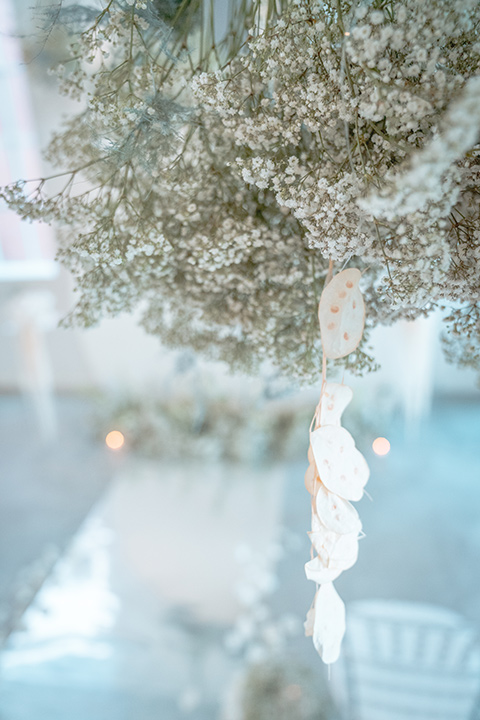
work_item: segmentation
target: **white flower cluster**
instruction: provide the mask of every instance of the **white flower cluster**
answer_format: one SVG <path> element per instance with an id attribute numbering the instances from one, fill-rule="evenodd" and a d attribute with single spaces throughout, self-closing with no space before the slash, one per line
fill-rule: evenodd
<path id="1" fill-rule="evenodd" d="M 297 1 L 275 26 L 250 39 L 248 52 L 228 65 L 222 72 L 202 73 L 193 80 L 193 91 L 206 108 L 218 114 L 238 147 L 237 165 L 246 184 L 272 191 L 279 206 L 292 212 L 305 232 L 309 247 L 336 261 L 345 262 L 356 256 L 367 265 L 383 266 L 386 276 L 369 303 L 370 315 L 384 322 L 429 311 L 440 299 L 476 302 L 480 273 L 477 255 L 479 224 L 474 188 L 478 188 L 480 42 L 477 29 L 480 13 L 476 0 L 434 0 L 428 4 L 413 0 L 386 3 Z M 461 246 L 463 264 L 469 262 L 469 273 L 459 273 Z"/>
<path id="2" fill-rule="evenodd" d="M 477 0 L 334 0 L 285 0 L 283 13 L 264 19 L 259 0 L 248 0 L 239 23 L 223 42 L 208 44 L 206 32 L 197 32 L 198 17 L 185 2 L 174 12 L 154 0 L 109 0 L 103 9 L 87 27 L 70 38 L 70 57 L 60 69 L 63 92 L 87 100 L 85 109 L 53 138 L 48 157 L 64 168 L 64 188 L 50 192 L 50 178 L 32 184 L 21 180 L 0 193 L 22 217 L 70 225 L 59 257 L 75 272 L 80 298 L 72 317 L 89 325 L 104 315 L 142 307 L 145 326 L 169 344 L 190 346 L 250 370 L 267 357 L 291 377 L 318 378 L 321 353 L 314 311 L 329 260 L 365 268 L 363 282 L 369 325 L 417 315 L 446 300 L 477 307 L 480 269 L 478 192 L 480 162 L 478 140 L 479 10 Z M 360 349 L 347 360 L 360 371 L 373 363 Z M 241 40 L 245 18 L 260 18 L 244 44 Z M 476 365 L 476 355 L 465 348 L 461 362 Z M 471 345 L 480 346 L 470 324 Z M 454 320 L 461 329 L 465 312 Z"/>

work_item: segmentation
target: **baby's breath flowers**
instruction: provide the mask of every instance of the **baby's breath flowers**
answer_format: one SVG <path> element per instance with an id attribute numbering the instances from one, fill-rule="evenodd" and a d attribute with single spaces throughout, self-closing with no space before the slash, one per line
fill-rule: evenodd
<path id="1" fill-rule="evenodd" d="M 171 346 L 190 346 L 252 372 L 266 358 L 291 377 L 317 380 L 322 362 L 315 311 L 330 259 L 338 272 L 346 263 L 363 271 L 362 284 L 367 310 L 367 326 L 428 313 L 438 305 L 448 305 L 446 342 L 449 357 L 464 365 L 480 365 L 479 299 L 480 253 L 479 177 L 480 11 L 476 0 L 324 0 L 237 0 L 222 40 L 215 31 L 213 5 L 205 0 L 109 0 L 94 18 L 90 12 L 63 16 L 70 29 L 70 54 L 60 69 L 61 91 L 87 104 L 52 140 L 48 158 L 67 170 L 59 177 L 32 182 L 18 181 L 1 194 L 22 217 L 43 219 L 66 228 L 59 256 L 75 275 L 79 299 L 69 319 L 89 326 L 103 316 L 141 308 L 144 326 Z M 360 347 L 347 361 L 358 372 L 372 367 L 374 362 Z"/>
<path id="2" fill-rule="evenodd" d="M 480 268 L 478 261 L 479 125 L 480 80 L 479 7 L 475 0 L 436 0 L 428 4 L 413 0 L 398 2 L 318 2 L 307 0 L 292 3 L 275 27 L 259 32 L 249 41 L 249 51 L 214 73 L 204 73 L 193 79 L 194 92 L 203 105 L 219 115 L 238 146 L 237 165 L 246 184 L 272 191 L 279 206 L 291 212 L 304 231 L 308 247 L 340 263 L 352 261 L 384 269 L 383 281 L 375 287 L 368 303 L 367 317 L 383 322 L 428 312 L 442 301 L 477 305 Z M 462 363 L 473 364 L 472 346 L 480 344 L 470 331 Z M 462 310 L 454 316 L 466 326 Z"/>

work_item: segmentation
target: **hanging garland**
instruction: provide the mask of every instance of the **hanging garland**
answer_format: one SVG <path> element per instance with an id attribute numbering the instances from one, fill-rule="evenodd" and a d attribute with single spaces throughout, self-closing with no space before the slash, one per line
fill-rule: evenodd
<path id="1" fill-rule="evenodd" d="M 320 400 L 313 419 L 308 458 L 310 463 L 305 476 L 305 484 L 312 497 L 312 526 L 309 534 L 315 556 L 305 565 L 306 577 L 317 584 L 316 594 L 305 624 L 306 636 L 313 636 L 314 646 L 326 664 L 330 664 L 338 659 L 345 628 L 345 608 L 332 583 L 345 570 L 353 566 L 358 558 L 358 541 L 362 526 L 357 513 L 350 501 L 361 500 L 369 475 L 369 470 L 363 455 L 356 449 L 354 440 L 350 433 L 341 426 L 341 415 L 353 396 L 352 389 L 343 384 L 327 382 L 327 359 L 337 359 L 353 352 L 361 341 L 365 320 L 364 301 L 359 288 L 360 272 L 355 269 L 346 269 L 330 280 L 330 272 L 319 305 L 319 316 L 323 353 L 323 378 Z"/>

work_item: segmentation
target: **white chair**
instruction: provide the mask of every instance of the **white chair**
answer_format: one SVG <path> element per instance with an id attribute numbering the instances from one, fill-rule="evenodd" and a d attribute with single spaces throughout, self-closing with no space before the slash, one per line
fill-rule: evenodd
<path id="1" fill-rule="evenodd" d="M 447 609 L 431 605 L 392 601 L 364 601 L 351 604 L 347 612 L 347 629 L 340 667 L 336 671 L 334 689 L 343 696 L 344 713 L 347 720 L 472 720 L 477 717 L 480 686 L 480 650 L 476 629 L 459 615 Z"/>

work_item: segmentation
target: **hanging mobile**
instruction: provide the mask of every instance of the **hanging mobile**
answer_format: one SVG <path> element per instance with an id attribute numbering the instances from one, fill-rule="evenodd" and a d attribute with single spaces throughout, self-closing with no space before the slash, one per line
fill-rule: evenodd
<path id="1" fill-rule="evenodd" d="M 305 477 L 305 484 L 312 497 L 312 528 L 309 534 L 312 544 L 312 558 L 305 566 L 306 577 L 317 584 L 317 591 L 305 623 L 305 634 L 313 637 L 314 646 L 324 662 L 330 664 L 338 659 L 345 630 L 345 606 L 332 583 L 345 570 L 353 566 L 358 556 L 358 541 L 362 526 L 357 512 L 351 502 L 360 500 L 369 477 L 369 469 L 364 457 L 355 446 L 355 441 L 349 432 L 341 426 L 341 415 L 354 396 L 351 388 L 343 384 L 326 382 L 327 359 L 337 359 L 348 355 L 358 347 L 363 334 L 365 319 L 365 306 L 359 286 L 361 275 L 359 269 L 346 269 L 331 278 L 331 266 L 319 305 L 319 317 L 323 354 L 323 372 L 321 393 L 310 430 L 309 465 Z"/>

